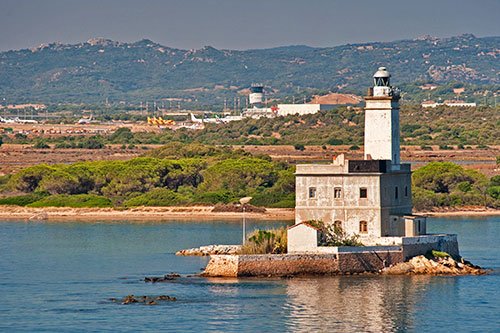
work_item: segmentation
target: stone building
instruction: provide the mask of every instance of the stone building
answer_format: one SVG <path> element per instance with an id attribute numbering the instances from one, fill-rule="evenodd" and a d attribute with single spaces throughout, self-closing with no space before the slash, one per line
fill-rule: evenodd
<path id="1" fill-rule="evenodd" d="M 385 67 L 380 67 L 374 76 L 374 87 L 369 89 L 368 96 L 365 97 L 365 136 L 364 140 L 365 154 L 363 160 L 346 160 L 342 154 L 329 164 L 316 164 L 296 165 L 296 226 L 309 220 L 320 220 L 326 223 L 332 223 L 341 228 L 351 235 L 357 234 L 365 245 L 381 244 L 384 237 L 403 237 L 422 235 L 426 233 L 425 218 L 412 215 L 411 171 L 409 164 L 400 163 L 399 91 L 390 86 L 390 75 Z M 289 228 L 289 235 L 292 240 L 296 239 L 300 242 L 301 237 L 296 235 L 302 228 Z"/>

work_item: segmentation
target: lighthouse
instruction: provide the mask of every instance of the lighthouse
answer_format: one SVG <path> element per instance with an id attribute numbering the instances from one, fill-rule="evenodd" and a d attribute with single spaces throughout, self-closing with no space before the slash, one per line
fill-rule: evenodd
<path id="1" fill-rule="evenodd" d="M 365 131 L 364 146 L 365 150 L 364 154 L 365 160 L 390 160 L 394 169 L 398 168 L 400 164 L 400 137 L 399 114 L 399 101 L 400 97 L 399 90 L 390 86 L 390 80 L 391 76 L 385 67 L 379 67 L 373 76 L 374 86 L 368 90 L 368 96 L 365 97 Z"/>

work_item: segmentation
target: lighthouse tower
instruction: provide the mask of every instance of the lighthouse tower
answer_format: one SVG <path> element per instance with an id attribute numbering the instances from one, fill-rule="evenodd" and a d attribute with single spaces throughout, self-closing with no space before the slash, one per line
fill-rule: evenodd
<path id="1" fill-rule="evenodd" d="M 374 75 L 374 87 L 369 89 L 368 94 L 365 98 L 366 103 L 365 112 L 365 136 L 364 141 L 365 155 L 365 159 L 382 160 L 390 160 L 394 170 L 398 169 L 400 164 L 400 138 L 399 115 L 399 90 L 390 86 L 390 74 L 385 67 L 379 67 L 378 71 Z"/>

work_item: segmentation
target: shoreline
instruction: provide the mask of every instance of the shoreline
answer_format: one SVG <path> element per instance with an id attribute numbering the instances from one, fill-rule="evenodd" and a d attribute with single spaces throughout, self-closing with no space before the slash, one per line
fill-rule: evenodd
<path id="1" fill-rule="evenodd" d="M 240 220 L 244 217 L 242 212 L 212 212 L 213 206 L 184 206 L 162 207 L 138 207 L 125 210 L 109 208 L 85 208 L 51 207 L 35 208 L 15 206 L 0 206 L 0 219 L 8 221 L 17 220 L 31 220 L 68 221 L 85 221 L 92 222 L 101 220 L 104 221 L 120 221 L 127 220 L 137 222 L 147 222 L 176 220 L 185 220 L 190 221 L 195 220 L 202 221 L 206 220 L 211 221 L 220 219 L 225 220 Z M 416 214 L 430 217 L 463 216 L 500 216 L 500 210 L 471 208 L 462 210 L 418 212 Z M 296 211 L 292 208 L 266 208 L 266 213 L 256 213 L 248 212 L 244 214 L 247 219 L 260 220 L 279 220 L 294 221 Z"/>
<path id="2" fill-rule="evenodd" d="M 0 220 L 10 221 L 15 220 L 19 220 L 23 221 L 30 220 L 43 220 L 63 222 L 68 221 L 86 221 L 90 222 L 99 221 L 122 221 L 126 220 L 140 223 L 145 222 L 180 220 L 193 221 L 191 220 L 204 221 L 211 221 L 220 219 L 225 220 L 233 220 L 240 221 L 243 217 L 243 213 L 233 212 L 212 212 L 213 206 L 157 207 L 141 207 L 124 210 L 109 208 L 80 208 L 58 207 L 49 207 L 37 208 L 13 206 L 0 206 Z M 247 219 L 260 220 L 294 220 L 294 209 L 286 208 L 268 208 L 265 213 L 260 213 L 248 212 L 244 214 Z"/>

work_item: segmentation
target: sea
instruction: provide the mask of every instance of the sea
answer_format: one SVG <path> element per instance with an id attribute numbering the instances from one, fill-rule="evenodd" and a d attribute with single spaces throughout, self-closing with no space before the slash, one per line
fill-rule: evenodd
<path id="1" fill-rule="evenodd" d="M 500 217 L 465 217 L 432 218 L 428 219 L 428 233 L 457 233 L 462 256 L 476 264 L 491 269 L 490 274 L 481 276 L 342 276 L 286 278 L 202 278 L 196 276 L 209 260 L 205 257 L 183 257 L 175 255 L 176 250 L 210 244 L 238 244 L 242 237 L 242 221 L 171 221 L 136 223 L 131 221 L 53 222 L 0 221 L 0 332 L 266 332 L 500 332 Z M 154 296 L 165 295 L 176 297 L 177 301 L 160 303 L 156 305 L 133 304 L 125 305 L 110 301 L 110 298 L 121 298 L 129 294 Z M 291 221 L 247 221 L 247 233 L 256 228 L 272 228 L 289 225 Z M 173 272 L 181 274 L 181 278 L 162 283 L 144 283 L 144 277 L 165 275 Z"/>

